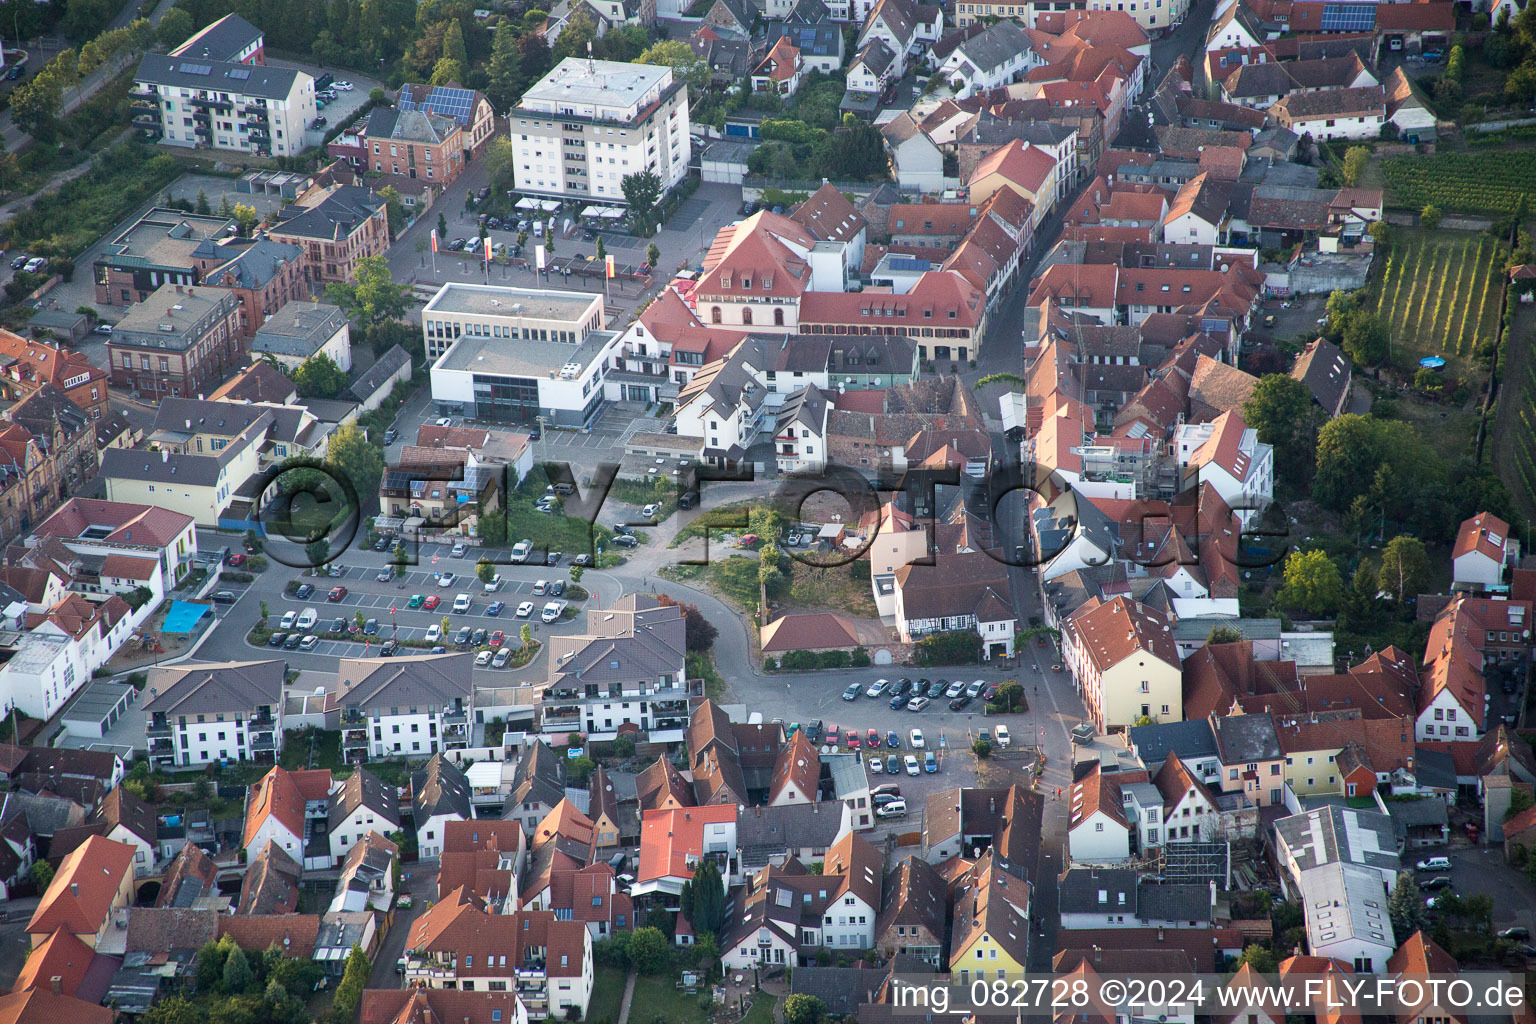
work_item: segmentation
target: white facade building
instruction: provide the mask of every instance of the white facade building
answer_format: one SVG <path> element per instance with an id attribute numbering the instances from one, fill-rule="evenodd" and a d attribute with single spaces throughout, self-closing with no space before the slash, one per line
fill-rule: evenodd
<path id="1" fill-rule="evenodd" d="M 646 171 L 654 172 L 666 192 L 686 177 L 690 158 L 690 133 L 687 88 L 668 67 L 568 57 L 525 93 L 518 107 L 508 113 L 517 189 L 522 193 L 618 205 L 627 205 L 622 186 L 623 178 Z"/>
<path id="2" fill-rule="evenodd" d="M 227 150 L 262 156 L 294 156 L 306 149 L 306 133 L 318 114 L 313 76 L 296 69 L 148 53 L 140 63 L 131 95 L 135 124 L 162 144 L 189 148 Z"/>

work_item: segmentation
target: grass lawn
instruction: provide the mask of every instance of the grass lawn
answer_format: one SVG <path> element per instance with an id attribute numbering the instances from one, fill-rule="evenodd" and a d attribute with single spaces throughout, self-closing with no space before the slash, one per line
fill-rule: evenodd
<path id="1" fill-rule="evenodd" d="M 342 768 L 340 748 L 341 737 L 339 731 L 302 729 L 298 730 L 285 730 L 284 746 L 280 756 L 280 764 L 286 770 L 298 770 L 310 768 L 336 770 Z"/>
<path id="2" fill-rule="evenodd" d="M 658 522 L 663 521 L 677 509 L 678 486 L 667 480 L 644 481 L 625 479 L 620 480 L 616 479 L 609 492 L 609 499 L 624 503 L 643 507 L 648 504 L 659 504 L 661 509 L 653 521 Z"/>
<path id="3" fill-rule="evenodd" d="M 760 992 L 755 998 L 749 1011 L 739 1024 L 772 1024 L 774 1007 L 777 1001 L 776 997 Z"/>
<path id="4" fill-rule="evenodd" d="M 1418 400 L 1408 393 L 1402 396 L 1397 405 L 1396 418 L 1413 424 L 1420 436 L 1444 458 L 1453 462 L 1472 450 L 1475 440 L 1482 388 L 1479 382 L 1472 396 L 1462 408 L 1446 404 L 1433 404 Z"/>
<path id="5" fill-rule="evenodd" d="M 638 975 L 629 1016 L 630 1024 L 654 1024 L 658 1021 L 664 1021 L 668 1024 L 707 1024 L 710 1014 L 699 1005 L 699 995 L 688 995 L 677 989 L 678 972 L 670 970 L 658 976 Z"/>
<path id="6" fill-rule="evenodd" d="M 595 967 L 594 985 L 586 1019 L 593 1022 L 606 1022 L 613 1024 L 618 1020 L 619 1013 L 626 981 L 626 972 L 621 968 L 600 965 Z"/>
<path id="7" fill-rule="evenodd" d="M 712 584 L 719 594 L 738 609 L 744 611 L 756 611 L 759 596 L 758 579 L 760 559 L 753 554 L 744 556 L 737 553 L 724 558 L 712 552 L 708 565 L 672 565 L 663 567 L 658 573 L 666 578 L 683 581 L 705 580 Z"/>

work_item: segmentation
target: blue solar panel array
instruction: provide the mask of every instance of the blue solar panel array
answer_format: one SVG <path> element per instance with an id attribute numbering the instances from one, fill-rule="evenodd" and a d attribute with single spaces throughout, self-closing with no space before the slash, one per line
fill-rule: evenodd
<path id="1" fill-rule="evenodd" d="M 418 104 L 404 92 L 398 104 L 399 110 L 409 110 L 420 109 L 451 118 L 461 123 L 468 124 L 475 101 L 475 92 L 466 89 L 440 86 L 432 88 L 423 102 Z"/>
<path id="2" fill-rule="evenodd" d="M 1376 18 L 1375 6 L 1371 4 L 1324 4 L 1320 27 L 1324 32 L 1366 32 L 1374 30 Z"/>
<path id="3" fill-rule="evenodd" d="M 892 271 L 908 271 L 925 272 L 932 269 L 932 263 L 925 259 L 891 256 L 889 264 Z"/>
<path id="4" fill-rule="evenodd" d="M 210 75 L 212 70 L 210 65 L 202 64 L 184 63 L 180 65 L 180 71 L 185 74 L 204 75 Z"/>

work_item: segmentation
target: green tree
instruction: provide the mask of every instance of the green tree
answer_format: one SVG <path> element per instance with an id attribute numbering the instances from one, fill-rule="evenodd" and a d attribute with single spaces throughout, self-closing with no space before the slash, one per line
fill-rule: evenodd
<path id="1" fill-rule="evenodd" d="M 230 994 L 241 994 L 250 986 L 254 976 L 245 953 L 238 946 L 229 952 L 224 964 L 222 979 L 224 991 Z"/>
<path id="2" fill-rule="evenodd" d="M 387 185 L 378 191 L 379 197 L 386 201 L 386 210 L 388 223 L 391 236 L 397 236 L 406 225 L 406 214 L 402 197 L 398 190 L 392 185 Z"/>
<path id="3" fill-rule="evenodd" d="M 568 759 L 566 769 L 568 781 L 575 786 L 585 786 L 596 766 L 591 757 L 584 754 L 573 759 Z"/>
<path id="4" fill-rule="evenodd" d="M 1428 580 L 1430 565 L 1425 545 L 1418 538 L 1406 535 L 1400 535 L 1393 538 L 1384 548 L 1378 577 L 1380 589 L 1392 595 L 1400 605 L 1408 596 L 1418 593 Z"/>
<path id="5" fill-rule="evenodd" d="M 503 110 L 513 107 L 520 98 L 521 76 L 521 52 L 519 38 L 508 21 L 504 20 L 494 33 L 491 56 L 486 68 L 487 80 L 486 92 L 496 109 Z"/>
<path id="6" fill-rule="evenodd" d="M 371 965 L 359 945 L 354 945 L 348 956 L 345 969 L 341 980 L 337 985 L 332 1007 L 333 1013 L 339 1021 L 350 1021 L 355 1013 L 368 981 Z"/>
<path id="7" fill-rule="evenodd" d="M 449 616 L 445 615 L 440 620 L 439 624 L 441 635 L 445 638 L 451 633 L 451 621 Z"/>
<path id="8" fill-rule="evenodd" d="M 695 96 L 707 93 L 710 86 L 711 72 L 708 63 L 699 57 L 685 40 L 678 39 L 656 41 L 636 58 L 636 63 L 671 67 L 679 78 L 689 86 Z"/>
<path id="9" fill-rule="evenodd" d="M 1408 936 L 1424 927 L 1426 919 L 1426 904 L 1414 873 L 1410 871 L 1402 871 L 1398 873 L 1397 883 L 1388 901 L 1389 917 L 1396 934 Z"/>
<path id="10" fill-rule="evenodd" d="M 651 267 L 653 271 L 657 268 L 660 258 L 660 251 L 655 242 L 651 242 L 647 247 L 646 256 L 647 264 Z"/>
<path id="11" fill-rule="evenodd" d="M 826 1013 L 825 1004 L 818 997 L 803 993 L 787 996 L 782 1007 L 784 1024 L 820 1024 Z"/>
<path id="12" fill-rule="evenodd" d="M 477 578 L 483 583 L 487 583 L 491 581 L 496 574 L 494 565 L 489 561 L 483 559 L 477 562 L 476 571 Z"/>
<path id="13" fill-rule="evenodd" d="M 332 436 L 327 446 L 326 464 L 347 476 L 352 482 L 360 499 L 376 494 L 384 466 L 383 456 L 379 448 L 365 438 L 361 429 L 354 423 L 341 425 Z"/>
<path id="14" fill-rule="evenodd" d="M 685 884 L 681 905 L 684 916 L 693 928 L 695 935 L 718 933 L 724 923 L 726 901 L 724 884 L 718 866 L 711 860 L 707 859 L 700 862 L 691 880 Z"/>
<path id="15" fill-rule="evenodd" d="M 224 940 L 206 942 L 197 952 L 194 963 L 197 990 L 203 992 L 219 992 L 222 985 L 224 965 L 231 950 L 235 948 L 233 940 L 226 936 Z"/>
<path id="16" fill-rule="evenodd" d="M 442 56 L 457 63 L 462 67 L 466 67 L 470 64 L 462 28 L 458 20 L 452 20 L 446 25 L 443 36 Z"/>
<path id="17" fill-rule="evenodd" d="M 444 244 L 448 241 L 448 226 L 444 214 L 440 211 L 438 216 L 436 228 L 440 246 Z"/>
<path id="18" fill-rule="evenodd" d="M 237 223 L 240 235 L 246 237 L 251 236 L 260 219 L 253 206 L 236 203 L 233 209 L 233 215 Z"/>
<path id="19" fill-rule="evenodd" d="M 1006 710 L 1022 710 L 1025 699 L 1022 685 L 1016 680 L 1009 679 L 1000 684 L 994 698 L 994 702 Z"/>
<path id="20" fill-rule="evenodd" d="M 531 648 L 533 641 L 531 624 L 524 622 L 520 629 L 519 637 L 522 650 L 526 651 Z"/>
<path id="21" fill-rule="evenodd" d="M 1261 974 L 1274 974 L 1278 968 L 1278 963 L 1274 954 L 1268 947 L 1250 943 L 1244 950 L 1239 963 L 1245 963 Z"/>
<path id="22" fill-rule="evenodd" d="M 1420 215 L 1420 225 L 1427 230 L 1433 231 L 1438 225 L 1442 215 L 1439 207 L 1433 204 L 1429 204 L 1424 207 Z"/>
<path id="23" fill-rule="evenodd" d="M 1390 342 L 1387 324 L 1381 317 L 1371 312 L 1362 309 L 1353 311 L 1345 320 L 1342 347 L 1354 362 L 1362 366 L 1374 366 L 1384 361 L 1388 355 Z"/>
<path id="24" fill-rule="evenodd" d="M 597 236 L 595 250 L 595 259 L 600 262 L 604 261 L 606 254 L 605 244 L 601 235 Z"/>
<path id="25" fill-rule="evenodd" d="M 206 1024 L 207 1019 L 204 1009 L 181 995 L 173 994 L 157 999 L 140 1020 L 145 1024 Z"/>
<path id="26" fill-rule="evenodd" d="M 28 875 L 39 891 L 45 891 L 52 882 L 55 872 L 51 864 L 45 860 L 36 860 L 29 870 Z"/>
<path id="27" fill-rule="evenodd" d="M 567 573 L 572 584 L 580 584 L 582 578 L 585 570 L 583 566 L 572 566 Z"/>
<path id="28" fill-rule="evenodd" d="M 1207 645 L 1213 646 L 1223 644 L 1242 642 L 1245 638 L 1243 634 L 1239 629 L 1228 626 L 1215 626 L 1210 631 L 1207 637 Z"/>
<path id="29" fill-rule="evenodd" d="M 292 374 L 291 378 L 300 396 L 304 398 L 333 398 L 347 386 L 347 375 L 328 354 L 321 352 L 307 358 Z"/>
<path id="30" fill-rule="evenodd" d="M 358 261 L 355 273 L 356 283 L 340 282 L 327 285 L 326 300 L 340 306 L 366 330 L 385 321 L 402 319 L 408 307 L 409 285 L 395 282 L 384 256 L 368 256 Z"/>
<path id="31" fill-rule="evenodd" d="M 195 204 L 195 212 L 200 215 L 211 215 L 212 208 L 207 195 L 203 189 L 199 189 Z"/>
<path id="32" fill-rule="evenodd" d="M 584 8 L 579 8 L 569 17 L 552 50 L 552 60 L 557 63 L 570 56 L 587 57 L 588 47 L 596 38 L 596 24 Z"/>
<path id="33" fill-rule="evenodd" d="M 1327 507 L 1347 514 L 1358 531 L 1375 525 L 1380 517 L 1412 522 L 1421 535 L 1438 536 L 1445 528 L 1450 514 L 1445 465 L 1409 422 L 1346 414 L 1328 422 L 1318 433 L 1316 445 L 1316 473 L 1312 488 L 1313 497 Z"/>
<path id="34" fill-rule="evenodd" d="M 1324 413 L 1314 402 L 1306 385 L 1284 373 L 1261 376 L 1243 407 L 1243 418 L 1256 430 L 1260 441 L 1273 446 L 1277 472 L 1282 479 L 1293 485 L 1304 483 L 1312 472 L 1317 433 L 1324 419 Z"/>
<path id="35" fill-rule="evenodd" d="M 657 974 L 670 962 L 670 952 L 667 938 L 661 930 L 655 927 L 647 926 L 634 931 L 628 941 L 628 958 L 637 971 L 644 974 Z"/>
<path id="36" fill-rule="evenodd" d="M 1362 174 L 1369 162 L 1371 154 L 1369 148 L 1362 146 L 1352 146 L 1345 153 L 1342 170 L 1342 179 L 1346 187 L 1356 187 Z"/>
<path id="37" fill-rule="evenodd" d="M 219 215 L 228 218 L 233 218 L 233 206 L 227 193 L 221 196 L 221 200 L 218 211 Z M 180 12 L 180 8 L 173 8 L 167 14 Z M 161 21 L 163 27 L 164 20 Z"/>
<path id="38" fill-rule="evenodd" d="M 1337 565 L 1321 550 L 1293 551 L 1286 560 L 1283 576 L 1284 584 L 1276 598 L 1282 605 L 1320 616 L 1330 615 L 1338 610 L 1344 599 L 1342 578 Z"/>
<path id="39" fill-rule="evenodd" d="M 330 551 L 330 545 L 328 539 L 324 537 L 318 537 L 305 545 L 305 552 L 311 566 L 321 566 L 326 564 Z"/>
<path id="40" fill-rule="evenodd" d="M 485 545 L 494 546 L 500 546 L 506 543 L 506 535 L 507 523 L 505 513 L 494 509 L 481 514 L 478 521 L 477 534 Z"/>
<path id="41" fill-rule="evenodd" d="M 458 62 L 446 57 L 437 61 L 432 70 L 428 84 L 436 86 L 444 86 L 460 82 L 464 79 L 464 66 Z"/>
<path id="42" fill-rule="evenodd" d="M 984 739 L 978 739 L 971 745 L 971 749 L 978 759 L 985 760 L 990 757 L 991 750 L 991 746 L 990 742 Z"/>
<path id="43" fill-rule="evenodd" d="M 634 215 L 643 223 L 649 223 L 656 205 L 662 195 L 662 182 L 655 173 L 647 170 L 625 176 L 620 183 L 625 199 Z"/>
<path id="44" fill-rule="evenodd" d="M 506 136 L 498 135 L 487 146 L 482 159 L 486 167 L 488 181 L 493 193 L 504 193 L 512 190 L 515 185 L 515 173 L 513 153 L 509 140 Z"/>

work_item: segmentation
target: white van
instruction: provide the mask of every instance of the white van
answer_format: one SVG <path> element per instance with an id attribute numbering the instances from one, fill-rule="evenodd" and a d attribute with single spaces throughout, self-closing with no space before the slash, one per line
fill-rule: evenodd
<path id="1" fill-rule="evenodd" d="M 293 610 L 289 610 L 283 615 L 279 625 L 279 629 L 286 631 L 292 630 L 295 625 L 298 613 Z"/>
<path id="2" fill-rule="evenodd" d="M 453 606 L 453 611 L 457 613 L 467 612 L 470 608 L 472 599 L 470 594 L 466 593 L 459 593 L 455 599 Z"/>
<path id="3" fill-rule="evenodd" d="M 525 564 L 532 550 L 532 543 L 528 540 L 520 540 L 512 549 L 510 555 L 511 561 L 515 564 Z"/>
<path id="4" fill-rule="evenodd" d="M 296 626 L 301 630 L 307 631 L 313 628 L 318 621 L 318 614 L 314 608 L 305 608 L 300 614 L 297 619 Z"/>
<path id="5" fill-rule="evenodd" d="M 876 808 L 876 817 L 882 819 L 905 817 L 906 813 L 906 805 L 903 799 L 898 798 Z"/>
<path id="6" fill-rule="evenodd" d="M 541 618 L 544 623 L 552 623 L 558 620 L 566 607 L 568 602 L 561 600 L 553 600 L 546 603 L 541 613 Z"/>
<path id="7" fill-rule="evenodd" d="M 1001 748 L 1005 748 L 1011 745 L 1011 737 L 1007 726 L 1003 724 L 999 724 L 994 731 L 996 745 Z"/>

